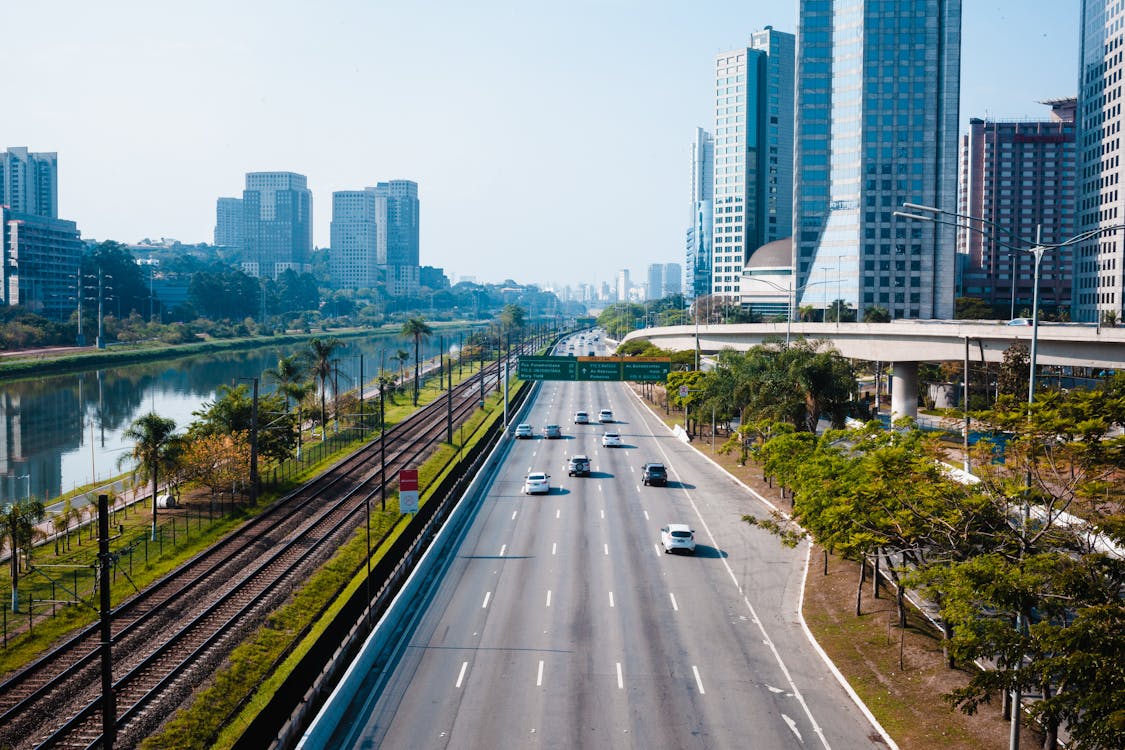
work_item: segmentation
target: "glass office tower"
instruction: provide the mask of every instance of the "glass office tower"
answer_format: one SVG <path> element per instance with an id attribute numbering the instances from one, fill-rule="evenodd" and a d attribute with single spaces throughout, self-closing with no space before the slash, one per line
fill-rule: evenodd
<path id="1" fill-rule="evenodd" d="M 823 309 L 840 299 L 862 319 L 864 309 L 875 306 L 886 308 L 894 318 L 952 318 L 955 292 L 955 244 L 953 227 L 894 218 L 893 213 L 906 201 L 956 211 L 961 0 L 801 0 L 799 13 L 793 229 L 799 304 Z"/>

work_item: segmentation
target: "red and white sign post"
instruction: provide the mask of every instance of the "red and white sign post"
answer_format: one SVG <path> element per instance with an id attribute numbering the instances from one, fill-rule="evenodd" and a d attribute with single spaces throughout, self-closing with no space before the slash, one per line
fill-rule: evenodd
<path id="1" fill-rule="evenodd" d="M 418 473 L 417 469 L 404 469 L 399 471 L 399 507 L 400 513 L 417 513 L 419 506 L 418 477 Z"/>

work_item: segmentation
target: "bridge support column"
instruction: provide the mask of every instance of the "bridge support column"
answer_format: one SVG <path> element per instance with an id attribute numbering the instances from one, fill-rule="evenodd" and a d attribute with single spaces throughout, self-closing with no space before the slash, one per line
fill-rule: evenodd
<path id="1" fill-rule="evenodd" d="M 893 365 L 893 372 L 891 380 L 891 422 L 905 416 L 917 418 L 918 394 L 918 363 L 911 361 L 906 362 L 896 361 Z"/>

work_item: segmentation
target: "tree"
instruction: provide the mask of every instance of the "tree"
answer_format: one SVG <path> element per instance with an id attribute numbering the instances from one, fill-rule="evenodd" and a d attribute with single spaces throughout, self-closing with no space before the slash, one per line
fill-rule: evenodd
<path id="1" fill-rule="evenodd" d="M 320 383 L 320 397 L 321 435 L 322 441 L 326 439 L 327 424 L 326 395 L 328 381 L 333 371 L 333 355 L 342 344 L 338 339 L 334 338 L 323 339 L 316 337 L 309 340 L 309 349 L 307 353 L 312 374 Z"/>
<path id="2" fill-rule="evenodd" d="M 288 413 L 291 400 L 296 404 L 297 411 L 295 422 L 297 430 L 297 449 L 299 455 L 301 434 L 301 403 L 309 391 L 309 386 L 305 379 L 305 371 L 299 355 L 293 354 L 279 359 L 277 366 L 264 371 L 264 377 L 276 383 L 278 391 L 285 396 L 285 412 Z"/>
<path id="3" fill-rule="evenodd" d="M 867 307 L 864 311 L 863 321 L 869 323 L 887 323 L 891 321 L 891 316 L 888 310 L 881 306 L 873 305 Z"/>
<path id="4" fill-rule="evenodd" d="M 1030 367 L 1030 352 L 1026 344 L 1022 341 L 1016 341 L 1005 350 L 1003 361 L 1000 365 L 997 381 L 998 394 L 1013 396 L 1022 401 L 1026 400 L 1028 391 Z"/>
<path id="5" fill-rule="evenodd" d="M 420 348 L 421 338 L 432 335 L 432 328 L 420 317 L 410 317 L 402 326 L 402 335 L 413 338 L 414 344 L 414 357 L 415 367 L 413 389 L 413 405 L 418 406 L 420 379 Z"/>
<path id="6" fill-rule="evenodd" d="M 402 349 L 398 349 L 394 355 L 392 355 L 392 359 L 396 360 L 399 364 L 399 375 L 398 382 L 400 387 L 405 385 L 404 365 L 410 360 L 410 355 L 409 351 Z"/>
<path id="7" fill-rule="evenodd" d="M 147 479 L 151 481 L 152 495 L 152 516 L 151 539 L 155 541 L 157 533 L 157 499 L 159 488 L 159 475 L 163 472 L 170 474 L 175 469 L 177 456 L 182 445 L 181 437 L 175 431 L 175 420 L 161 417 L 154 412 L 150 412 L 134 421 L 123 434 L 124 439 L 134 442 L 133 450 L 122 460 L 132 459 L 135 463 L 134 475 L 143 481 Z"/>
<path id="8" fill-rule="evenodd" d="M 249 435 L 253 430 L 253 399 L 248 387 L 245 383 L 234 386 L 219 385 L 216 398 L 210 402 L 204 402 L 201 409 L 192 412 L 196 419 L 188 428 L 188 437 L 192 439 L 205 436 L 221 436 L 242 433 Z M 259 396 L 259 423 L 257 432 L 258 448 L 260 456 L 279 461 L 288 457 L 294 448 L 293 416 L 288 412 L 286 396 L 280 391 Z M 300 395 L 300 385 L 294 384 L 290 391 Z M 268 419 L 262 420 L 261 415 L 270 415 Z"/>
<path id="9" fill-rule="evenodd" d="M 10 555 L 10 572 L 12 585 L 11 606 L 12 612 L 18 612 L 18 588 L 21 554 L 30 555 L 34 540 L 38 534 L 37 525 L 45 516 L 45 509 L 43 503 L 34 499 L 13 502 L 6 506 L 0 514 L 0 539 L 7 543 Z"/>
<path id="10" fill-rule="evenodd" d="M 183 455 L 183 462 L 186 472 L 190 478 L 208 488 L 213 502 L 214 496 L 225 489 L 233 493 L 238 481 L 246 475 L 246 469 L 250 460 L 250 445 L 247 432 L 239 432 L 232 434 L 199 435 L 189 441 Z"/>
<path id="11" fill-rule="evenodd" d="M 996 318 L 995 312 L 992 307 L 983 300 L 972 297 L 957 297 L 955 303 L 954 318 L 964 320 L 990 320 Z"/>

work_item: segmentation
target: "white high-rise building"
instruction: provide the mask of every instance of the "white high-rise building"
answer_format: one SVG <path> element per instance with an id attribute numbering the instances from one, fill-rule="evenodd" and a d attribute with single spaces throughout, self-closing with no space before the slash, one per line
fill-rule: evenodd
<path id="1" fill-rule="evenodd" d="M 866 0 L 801 0 L 799 10 L 793 227 L 797 304 L 825 308 L 838 299 L 860 317 L 869 306 L 885 307 L 894 318 L 952 318 L 956 280 L 954 227 L 899 219 L 892 215 L 905 201 L 956 211 L 957 191 L 961 0 L 914 0 L 908 3 L 873 3 Z"/>
<path id="2" fill-rule="evenodd" d="M 216 223 L 214 231 L 214 242 L 216 246 L 241 249 L 243 247 L 244 217 L 242 199 L 230 197 L 219 197 L 216 204 Z"/>
<path id="3" fill-rule="evenodd" d="M 310 271 L 309 259 L 312 248 L 312 194 L 308 189 L 305 175 L 288 172 L 261 172 L 246 174 L 246 186 L 243 193 L 244 235 L 243 269 L 252 276 L 275 279 L 286 269 L 301 273 Z"/>
<path id="4" fill-rule="evenodd" d="M 760 246 L 791 234 L 791 215 L 795 36 L 768 27 L 752 34 L 748 46 L 718 55 L 716 61 L 713 215 L 714 241 L 710 292 L 741 303 L 741 274 L 751 254 Z"/>
<path id="5" fill-rule="evenodd" d="M 375 288 L 380 280 L 379 263 L 378 229 L 375 191 L 367 190 L 333 192 L 332 219 L 330 227 L 331 245 L 329 256 L 330 281 L 335 288 L 346 289 Z"/>
<path id="6" fill-rule="evenodd" d="M 628 269 L 622 269 L 617 272 L 615 280 L 615 284 L 616 302 L 621 303 L 627 303 L 630 299 L 630 287 L 631 289 L 630 275 Z"/>
<path id="7" fill-rule="evenodd" d="M 1125 192 L 1121 185 L 1123 173 L 1122 157 L 1125 153 L 1121 133 L 1125 118 L 1121 104 L 1125 74 L 1124 36 L 1125 8 L 1116 0 L 1083 0 L 1080 30 L 1080 58 L 1077 124 L 1078 230 L 1084 232 L 1105 228 L 1107 232 L 1079 245 L 1075 252 L 1072 299 L 1072 318 L 1077 321 L 1125 320 L 1125 231 L 1117 229 L 1125 220 Z"/>
<path id="8" fill-rule="evenodd" d="M 711 133 L 701 128 L 697 128 L 690 149 L 690 173 L 689 226 L 686 232 L 685 263 L 683 288 L 689 299 L 709 294 L 711 286 L 711 267 L 713 244 L 713 225 L 714 147 Z"/>
<path id="9" fill-rule="evenodd" d="M 58 218 L 57 152 L 29 152 L 26 147 L 10 147 L 5 151 L 0 151 L 0 204 L 9 206 L 10 211 L 49 218 Z"/>

